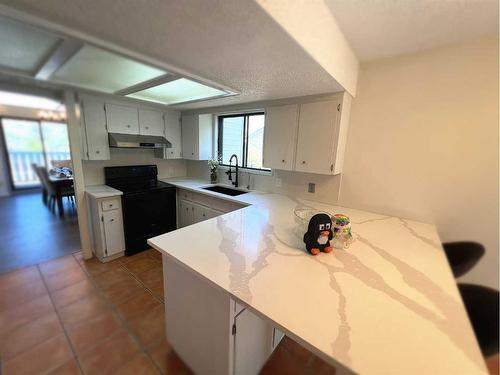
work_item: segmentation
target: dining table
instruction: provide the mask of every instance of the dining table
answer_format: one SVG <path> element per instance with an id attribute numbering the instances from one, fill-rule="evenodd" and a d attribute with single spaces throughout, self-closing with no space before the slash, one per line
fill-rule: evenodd
<path id="1" fill-rule="evenodd" d="M 55 189 L 56 195 L 56 201 L 57 205 L 58 213 L 60 217 L 64 217 L 64 208 L 62 198 L 63 198 L 62 193 L 63 188 L 69 188 L 73 186 L 74 182 L 73 176 L 70 176 L 62 174 L 49 175 L 49 179 L 53 184 Z M 44 190 L 43 195 L 44 193 L 43 199 L 45 203 L 47 199 L 47 194 Z"/>

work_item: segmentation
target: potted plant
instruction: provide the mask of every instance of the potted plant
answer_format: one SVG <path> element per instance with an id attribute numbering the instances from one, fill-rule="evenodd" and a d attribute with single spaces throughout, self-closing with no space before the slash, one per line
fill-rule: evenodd
<path id="1" fill-rule="evenodd" d="M 212 160 L 208 160 L 208 165 L 210 173 L 210 180 L 212 184 L 218 183 L 217 182 L 217 170 L 220 164 L 220 161 L 217 159 L 210 159 Z"/>

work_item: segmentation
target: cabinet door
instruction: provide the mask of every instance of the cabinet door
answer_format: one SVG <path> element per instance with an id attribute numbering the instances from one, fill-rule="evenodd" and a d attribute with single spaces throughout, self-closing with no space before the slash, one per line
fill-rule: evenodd
<path id="1" fill-rule="evenodd" d="M 139 129 L 138 112 L 137 108 L 126 106 L 111 104 L 106 104 L 106 117 L 108 132 L 114 133 L 133 134 L 139 134 Z"/>
<path id="2" fill-rule="evenodd" d="M 139 133 L 142 135 L 165 136 L 165 125 L 163 119 L 163 115 L 161 112 L 152 110 L 147 110 L 139 109 Z"/>
<path id="3" fill-rule="evenodd" d="M 171 159 L 177 159 L 182 158 L 182 148 L 181 125 L 180 118 L 179 114 L 175 113 L 168 113 L 164 115 L 165 123 L 165 127 L 166 137 L 169 142 L 171 142 L 172 146 L 171 148 L 165 150 L 166 158 Z"/>
<path id="4" fill-rule="evenodd" d="M 193 219 L 194 223 L 197 223 L 206 220 L 210 218 L 210 209 L 207 207 L 194 203 L 193 204 Z"/>
<path id="5" fill-rule="evenodd" d="M 88 154 L 87 156 L 89 160 L 110 160 L 109 148 L 108 133 L 106 127 L 106 117 L 104 108 L 104 102 L 90 100 L 86 100 L 82 103 L 83 111 L 83 115 L 87 140 L 87 150 Z"/>
<path id="6" fill-rule="evenodd" d="M 123 228 L 121 210 L 117 209 L 119 210 L 114 210 L 103 212 L 102 216 L 103 220 L 105 236 L 106 250 L 106 256 L 114 255 L 121 252 L 125 250 L 123 232 Z"/>
<path id="7" fill-rule="evenodd" d="M 272 352 L 271 343 L 272 345 L 272 329 L 269 324 L 252 313 L 248 310 L 244 310 L 236 316 L 234 325 L 236 330 L 234 344 L 234 374 L 243 375 L 249 375 L 258 374 Z"/>
<path id="8" fill-rule="evenodd" d="M 335 127 L 338 126 L 338 110 L 339 100 L 330 100 L 328 101 L 316 102 L 300 105 L 299 124 L 296 157 L 295 170 L 305 172 L 321 174 L 333 174 L 333 159 L 337 142 L 337 133 Z"/>
<path id="9" fill-rule="evenodd" d="M 264 166 L 266 167 L 284 170 L 293 170 L 297 137 L 298 117 L 298 105 L 286 105 L 282 106 L 270 107 L 266 109 L 266 115 L 264 132 Z"/>
<path id="10" fill-rule="evenodd" d="M 198 141 L 199 143 L 198 134 L 198 115 L 187 115 L 182 117 L 182 153 L 184 159 L 197 160 L 198 158 Z"/>
<path id="11" fill-rule="evenodd" d="M 179 227 L 184 227 L 193 224 L 193 207 L 192 203 L 184 200 L 180 200 L 179 207 L 179 218 L 178 223 Z"/>

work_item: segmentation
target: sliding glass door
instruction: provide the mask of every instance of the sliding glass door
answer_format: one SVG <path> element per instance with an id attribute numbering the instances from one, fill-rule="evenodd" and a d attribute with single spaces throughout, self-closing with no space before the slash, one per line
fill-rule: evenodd
<path id="1" fill-rule="evenodd" d="M 45 167 L 49 169 L 53 167 L 54 161 L 61 160 L 70 160 L 70 155 L 69 142 L 66 123 L 8 118 L 2 118 L 1 122 L 5 147 L 9 164 L 10 176 L 13 188 L 18 189 L 29 188 L 39 186 L 40 182 L 37 177 L 33 168 L 33 164 Z"/>

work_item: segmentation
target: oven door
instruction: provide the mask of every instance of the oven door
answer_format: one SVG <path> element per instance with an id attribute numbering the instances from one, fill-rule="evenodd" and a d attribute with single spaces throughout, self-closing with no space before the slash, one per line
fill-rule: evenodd
<path id="1" fill-rule="evenodd" d="M 148 249 L 147 239 L 176 229 L 176 190 L 172 188 L 161 189 L 127 194 L 122 196 L 125 238 L 126 246 L 125 255 L 130 255 Z"/>

